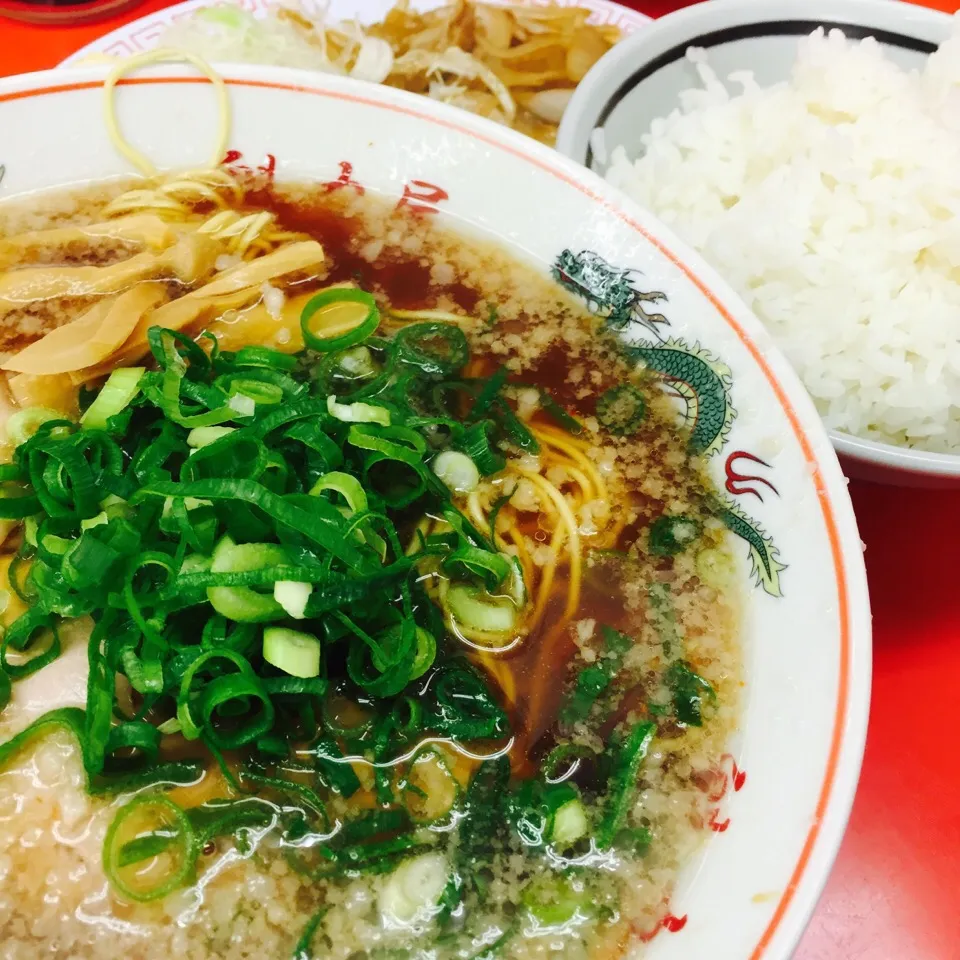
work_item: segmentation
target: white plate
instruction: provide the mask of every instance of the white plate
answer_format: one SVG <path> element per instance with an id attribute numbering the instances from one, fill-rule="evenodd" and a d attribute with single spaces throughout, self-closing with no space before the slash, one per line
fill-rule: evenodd
<path id="1" fill-rule="evenodd" d="M 281 180 L 335 181 L 343 174 L 395 203 L 418 203 L 421 210 L 500 243 L 537 269 L 593 293 L 602 302 L 627 304 L 634 318 L 644 290 L 663 291 L 670 345 L 656 341 L 635 321 L 626 334 L 646 351 L 649 364 L 672 364 L 673 382 L 698 391 L 686 410 L 732 527 L 742 573 L 746 685 L 740 734 L 724 762 L 726 791 L 713 798 L 713 834 L 699 863 L 691 864 L 669 903 L 674 919 L 653 939 L 646 960 L 787 960 L 816 901 L 841 840 L 855 789 L 865 740 L 870 680 L 870 617 L 861 546 L 844 479 L 815 407 L 772 339 L 723 281 L 664 227 L 583 167 L 524 136 L 472 115 L 401 91 L 311 72 L 223 65 L 234 117 L 229 145 L 233 161 L 271 171 Z M 102 67 L 0 79 L 1 199 L 70 182 L 79 183 L 130 172 L 103 130 Z M 215 126 L 210 86 L 177 68 L 163 66 L 143 73 L 117 91 L 121 126 L 130 140 L 163 167 L 195 167 L 209 157 Z"/>
<path id="2" fill-rule="evenodd" d="M 121 57 L 144 52 L 157 46 L 158 39 L 169 26 L 203 8 L 216 5 L 218 0 L 187 0 L 180 3 L 126 24 L 87 45 L 62 61 L 61 66 L 75 66 L 94 55 Z M 608 0 L 554 0 L 559 6 L 578 6 L 594 11 L 590 22 L 615 25 L 628 35 L 650 21 L 650 17 Z M 329 0 L 328 9 L 332 20 L 356 19 L 365 23 L 372 23 L 381 19 L 395 4 L 395 0 Z M 239 6 L 261 16 L 269 7 L 277 5 L 266 0 L 239 0 Z M 411 5 L 421 11 L 434 9 L 444 5 L 443 0 L 420 0 Z"/>

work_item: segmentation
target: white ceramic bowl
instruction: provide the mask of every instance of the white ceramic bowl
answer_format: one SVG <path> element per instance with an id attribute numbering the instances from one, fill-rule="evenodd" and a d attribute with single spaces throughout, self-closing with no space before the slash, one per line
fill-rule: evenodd
<path id="1" fill-rule="evenodd" d="M 722 80 L 737 70 L 751 70 L 764 87 L 788 78 L 800 38 L 820 26 L 842 28 L 849 38 L 876 37 L 899 65 L 915 69 L 950 34 L 951 16 L 897 0 L 709 0 L 666 16 L 618 44 L 598 62 L 576 90 L 559 131 L 557 148 L 566 155 L 602 173 L 602 165 L 589 148 L 593 129 L 603 127 L 606 154 L 621 144 L 632 157 L 642 153 L 642 138 L 655 118 L 667 115 L 679 105 L 679 93 L 700 83 L 684 52 L 691 46 L 707 48 L 711 66 Z M 848 474 L 865 479 L 912 486 L 960 486 L 960 456 L 928 453 L 831 432 L 830 436 Z"/>
<path id="2" fill-rule="evenodd" d="M 618 268 L 641 271 L 636 282 L 664 292 L 670 335 L 709 353 L 725 389 L 702 400 L 722 418 L 706 431 L 715 441 L 708 462 L 723 497 L 755 540 L 753 562 L 747 540 L 738 543 L 744 594 L 746 683 L 742 729 L 729 749 L 728 790 L 716 809 L 717 832 L 685 875 L 670 904 L 678 930 L 654 937 L 647 958 L 669 960 L 722 956 L 726 960 L 783 960 L 789 956 L 817 899 L 841 839 L 856 785 L 865 736 L 870 681 L 870 620 L 860 541 L 839 465 L 810 400 L 765 331 L 716 275 L 653 220 L 578 164 L 490 122 L 394 90 L 301 72 L 223 67 L 235 120 L 229 147 L 254 167 L 271 155 L 278 179 L 335 181 L 345 160 L 365 188 L 394 199 L 411 192 L 464 230 L 495 238 L 545 273 L 564 250 L 590 250 Z M 92 68 L 0 80 L 0 161 L 5 167 L 0 200 L 60 185 L 97 180 L 129 172 L 106 137 L 102 120 L 102 73 Z M 164 167 L 196 166 L 208 157 L 215 125 L 211 89 L 178 69 L 159 67 L 118 88 L 121 123 L 131 140 Z M 751 571 L 751 562 L 771 564 L 763 578 Z"/>

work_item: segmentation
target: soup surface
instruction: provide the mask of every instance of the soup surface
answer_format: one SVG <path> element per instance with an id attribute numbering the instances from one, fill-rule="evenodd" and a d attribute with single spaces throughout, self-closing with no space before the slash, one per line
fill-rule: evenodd
<path id="1" fill-rule="evenodd" d="M 661 388 L 627 362 L 613 336 L 555 283 L 492 245 L 444 230 L 427 216 L 348 189 L 242 183 L 218 173 L 152 188 L 115 186 L 0 210 L 0 346 L 5 356 L 9 499 L 42 495 L 6 520 L 3 569 L 10 577 L 4 662 L 13 687 L 0 721 L 3 741 L 46 718 L 0 754 L 0 958 L 78 957 L 571 958 L 624 956 L 662 928 L 678 871 L 708 831 L 726 745 L 739 714 L 738 578 L 722 525 L 712 516 L 712 488 Z"/>

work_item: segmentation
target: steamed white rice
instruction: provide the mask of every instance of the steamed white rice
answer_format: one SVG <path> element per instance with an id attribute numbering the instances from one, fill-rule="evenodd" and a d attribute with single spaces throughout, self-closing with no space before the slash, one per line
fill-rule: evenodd
<path id="1" fill-rule="evenodd" d="M 621 146 L 612 153 L 607 178 L 650 209 L 707 257 L 769 328 L 801 376 L 829 427 L 872 439 L 941 452 L 960 452 L 960 32 L 931 56 L 922 72 L 906 72 L 888 60 L 876 41 L 849 42 L 838 29 L 803 39 L 790 81 L 762 90 L 749 72 L 731 75 L 732 95 L 708 65 L 704 51 L 688 51 L 704 86 L 683 92 L 680 110 L 654 122 L 645 138 L 645 154 L 631 161 Z"/>

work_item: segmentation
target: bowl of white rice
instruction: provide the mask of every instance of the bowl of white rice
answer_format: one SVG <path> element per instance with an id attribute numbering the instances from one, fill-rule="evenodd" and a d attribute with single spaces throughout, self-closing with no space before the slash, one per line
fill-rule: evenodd
<path id="1" fill-rule="evenodd" d="M 557 137 L 559 150 L 597 171 L 651 211 L 712 264 L 763 322 L 801 377 L 823 418 L 849 476 L 915 486 L 960 486 L 960 19 L 894 0 L 711 0 L 667 16 L 609 51 L 577 88 Z"/>

